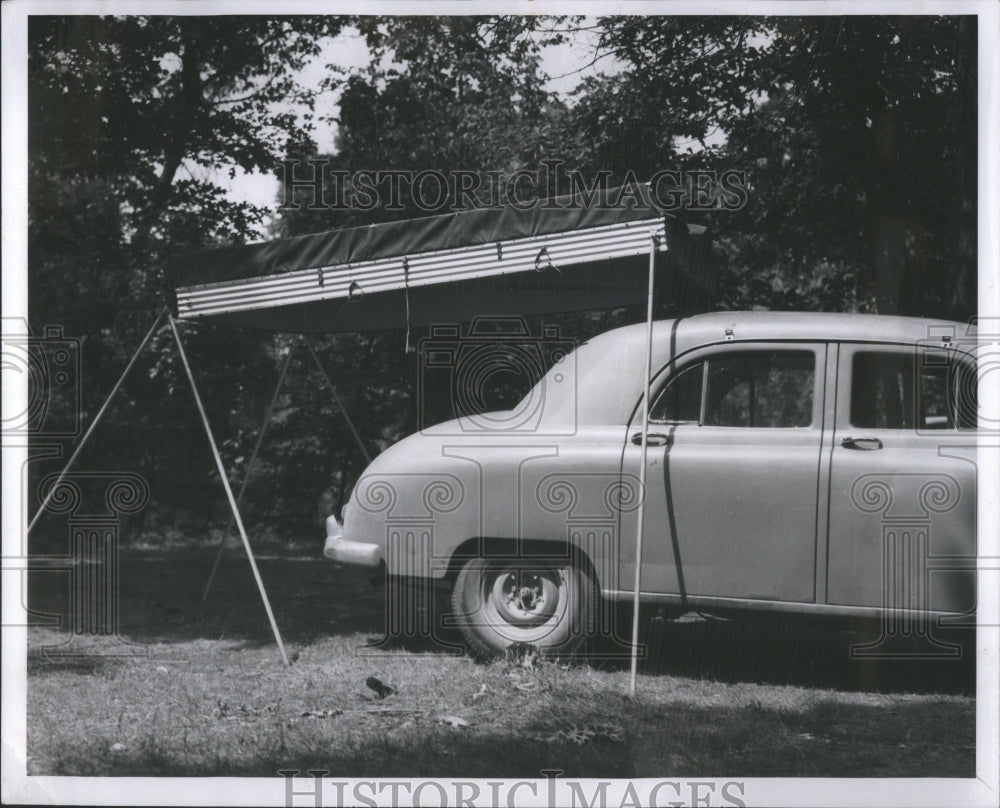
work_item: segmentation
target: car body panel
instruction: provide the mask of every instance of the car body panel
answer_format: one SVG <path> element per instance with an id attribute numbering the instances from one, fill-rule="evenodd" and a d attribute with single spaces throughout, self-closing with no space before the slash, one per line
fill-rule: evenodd
<path id="1" fill-rule="evenodd" d="M 840 446 L 851 430 L 843 419 L 850 371 L 844 360 L 862 346 L 895 346 L 903 351 L 941 330 L 967 335 L 966 326 L 945 321 L 866 315 L 757 312 L 725 312 L 654 323 L 652 349 L 653 393 L 690 363 L 725 352 L 770 348 L 811 352 L 815 360 L 812 417 L 807 426 L 746 428 L 682 423 L 650 426 L 669 434 L 670 446 L 649 447 L 642 586 L 645 599 L 701 602 L 757 608 L 872 613 L 887 608 L 884 530 L 893 513 L 866 511 L 878 478 L 903 500 L 934 503 L 958 490 L 956 502 L 924 519 L 925 555 L 975 561 L 975 473 L 968 455 L 976 433 L 947 431 L 883 435 L 884 452 L 854 451 Z M 598 335 L 550 370 L 531 394 L 541 396 L 538 414 L 505 431 L 503 413 L 443 422 L 402 440 L 382 453 L 362 475 L 343 514 L 345 539 L 375 544 L 389 574 L 439 579 L 455 571 L 457 560 L 484 552 L 485 543 L 550 543 L 554 552 L 579 547 L 606 597 L 621 597 L 633 587 L 640 448 L 630 440 L 638 431 L 646 330 L 639 324 Z M 939 574 L 922 608 L 953 612 L 974 607 L 974 574 L 968 570 Z M 918 473 L 938 483 L 915 482 Z"/>
<path id="2" fill-rule="evenodd" d="M 975 608 L 972 580 L 975 556 L 976 495 L 975 432 L 967 430 L 932 430 L 860 427 L 850 424 L 851 364 L 856 353 L 870 351 L 870 346 L 844 342 L 839 348 L 840 375 L 831 460 L 827 587 L 830 604 L 886 607 L 907 605 L 916 610 L 964 612 Z M 888 345 L 882 349 L 885 354 L 912 357 L 914 346 Z M 847 448 L 844 441 L 873 438 L 871 448 Z"/>
<path id="3" fill-rule="evenodd" d="M 616 571 L 617 551 L 618 490 L 622 485 L 620 470 L 621 447 L 626 433 L 625 426 L 583 426 L 559 442 L 543 437 L 520 438 L 516 443 L 491 436 L 449 438 L 445 446 L 434 436 L 413 435 L 388 450 L 373 463 L 358 482 L 345 516 L 345 535 L 380 544 L 389 574 L 444 577 L 455 549 L 472 538 L 605 543 L 588 546 L 588 557 L 602 570 Z M 633 498 L 638 499 L 638 480 L 626 481 Z M 416 456 L 425 470 L 407 471 Z"/>
<path id="4" fill-rule="evenodd" d="M 675 592 L 690 596 L 746 597 L 807 602 L 815 601 L 814 569 L 816 552 L 819 460 L 823 421 L 825 344 L 748 342 L 692 351 L 670 376 L 719 353 L 789 350 L 813 356 L 814 368 L 809 426 L 801 428 L 748 428 L 650 421 L 649 435 L 667 435 L 667 445 L 647 447 L 645 524 L 641 591 L 655 593 Z M 642 447 L 631 442 L 641 434 L 641 417 L 635 416 L 623 454 L 623 471 L 638 473 Z M 621 580 L 633 580 L 635 551 L 627 546 L 621 556 Z M 635 516 L 622 519 L 622 535 L 635 536 Z"/>

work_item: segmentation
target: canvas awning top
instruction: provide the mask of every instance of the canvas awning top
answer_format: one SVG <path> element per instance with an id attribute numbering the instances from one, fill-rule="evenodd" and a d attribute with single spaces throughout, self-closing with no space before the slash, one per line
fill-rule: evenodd
<path id="1" fill-rule="evenodd" d="M 255 244 L 203 251 L 178 257 L 170 268 L 179 318 L 291 332 L 345 332 L 464 321 L 480 315 L 535 314 L 643 303 L 646 295 L 646 262 L 637 257 L 648 256 L 655 233 L 659 251 L 691 252 L 691 236 L 704 229 L 687 226 L 656 208 L 643 186 L 622 198 L 614 188 L 585 206 L 562 197 L 528 209 L 488 208 L 331 231 Z M 691 268 L 691 260 L 678 260 L 676 265 L 702 287 L 712 282 Z"/>

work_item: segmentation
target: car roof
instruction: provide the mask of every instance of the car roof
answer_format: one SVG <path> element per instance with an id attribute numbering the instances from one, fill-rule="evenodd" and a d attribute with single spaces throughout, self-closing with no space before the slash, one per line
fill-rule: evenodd
<path id="1" fill-rule="evenodd" d="M 974 326 L 952 321 L 913 317 L 852 313 L 785 312 L 761 311 L 730 311 L 701 314 L 670 320 L 655 321 L 653 325 L 654 353 L 662 357 L 676 356 L 698 346 L 731 340 L 736 341 L 830 341 L 915 343 L 919 341 L 940 341 L 945 334 L 955 341 L 975 336 Z M 637 338 L 644 341 L 646 324 L 640 323 L 608 331 L 593 338 L 590 343 L 601 342 L 604 349 L 620 342 L 634 343 Z"/>

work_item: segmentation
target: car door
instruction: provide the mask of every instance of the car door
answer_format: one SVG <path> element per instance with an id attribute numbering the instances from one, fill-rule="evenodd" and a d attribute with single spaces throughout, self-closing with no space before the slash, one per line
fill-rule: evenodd
<path id="1" fill-rule="evenodd" d="M 814 577 L 817 543 L 818 475 L 824 416 L 825 343 L 727 343 L 697 352 L 664 373 L 667 378 L 654 395 L 648 432 L 641 589 L 648 593 L 704 597 L 813 602 L 815 595 Z M 623 471 L 637 473 L 641 454 L 641 423 L 637 414 L 631 425 L 623 455 Z M 624 548 L 635 534 L 636 514 L 627 513 L 622 516 Z M 622 580 L 632 581 L 634 550 L 623 554 Z"/>
<path id="2" fill-rule="evenodd" d="M 976 547 L 975 407 L 962 406 L 961 393 L 974 389 L 976 373 L 973 359 L 939 347 L 936 351 L 920 345 L 843 344 L 839 346 L 837 397 L 831 469 L 827 596 L 830 604 L 925 611 L 965 611 L 974 607 L 974 566 Z"/>

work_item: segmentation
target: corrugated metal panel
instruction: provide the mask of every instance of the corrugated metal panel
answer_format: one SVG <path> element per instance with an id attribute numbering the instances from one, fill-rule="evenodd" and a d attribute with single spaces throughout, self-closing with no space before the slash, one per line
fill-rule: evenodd
<path id="1" fill-rule="evenodd" d="M 352 294 L 367 294 L 532 271 L 553 266 L 561 271 L 574 265 L 649 253 L 651 235 L 659 235 L 660 250 L 665 249 L 664 226 L 662 219 L 624 223 L 496 243 L 337 266 L 322 267 L 248 279 L 179 288 L 177 294 L 179 318 L 194 318 L 315 301 L 346 299 Z M 565 279 L 572 284 L 571 271 Z"/>

